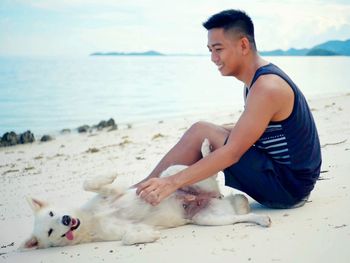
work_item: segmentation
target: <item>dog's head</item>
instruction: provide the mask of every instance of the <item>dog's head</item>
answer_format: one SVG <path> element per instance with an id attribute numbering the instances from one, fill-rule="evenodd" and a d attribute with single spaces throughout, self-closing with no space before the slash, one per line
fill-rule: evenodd
<path id="1" fill-rule="evenodd" d="M 81 223 L 79 219 L 70 215 L 70 214 L 59 210 L 42 201 L 32 198 L 27 198 L 28 202 L 34 213 L 34 226 L 33 233 L 31 237 L 25 241 L 21 247 L 23 249 L 29 249 L 44 248 L 58 246 L 65 246 L 77 243 L 76 236 Z"/>

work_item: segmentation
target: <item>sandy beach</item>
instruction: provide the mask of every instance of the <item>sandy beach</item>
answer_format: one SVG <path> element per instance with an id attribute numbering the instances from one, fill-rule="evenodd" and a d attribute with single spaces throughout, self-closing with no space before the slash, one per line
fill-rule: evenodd
<path id="1" fill-rule="evenodd" d="M 82 134 L 73 133 L 58 136 L 52 141 L 0 148 L 0 188 L 1 192 L 0 211 L 0 262 L 174 262 L 214 262 L 220 261 L 241 262 L 348 262 L 350 241 L 350 177 L 348 176 L 350 168 L 350 94 L 342 94 L 337 96 L 308 100 L 317 124 L 322 147 L 323 161 L 321 177 L 312 193 L 308 203 L 302 208 L 286 210 L 275 210 L 266 208 L 250 199 L 253 212 L 270 215 L 272 222 L 271 228 L 264 228 L 250 224 L 240 224 L 216 227 L 206 227 L 190 225 L 173 229 L 163 230 L 160 240 L 151 244 L 131 246 L 122 246 L 120 242 L 105 242 L 85 244 L 76 246 L 24 252 L 17 251 L 18 246 L 31 234 L 33 222 L 32 212 L 25 199 L 26 196 L 33 196 L 50 202 L 78 206 L 94 195 L 82 190 L 83 181 L 88 178 L 114 173 L 118 174 L 118 182 L 128 185 L 134 184 L 145 177 L 172 145 L 174 145 L 183 133 L 194 121 L 203 120 L 219 124 L 234 123 L 240 115 L 239 111 L 196 116 L 178 119 L 160 120 L 145 124 L 135 124 L 112 131 L 104 131 Z M 223 176 L 218 176 L 223 194 L 229 194 L 236 191 L 224 186 Z"/>

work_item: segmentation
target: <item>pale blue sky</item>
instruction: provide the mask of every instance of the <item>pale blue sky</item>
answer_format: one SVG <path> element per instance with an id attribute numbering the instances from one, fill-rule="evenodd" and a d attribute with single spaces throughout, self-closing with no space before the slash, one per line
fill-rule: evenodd
<path id="1" fill-rule="evenodd" d="M 209 0 L 180 0 L 174 1 L 156 0 L 24 0 L 0 0 L 0 55 L 12 55 L 29 56 L 33 55 L 48 56 L 76 55 L 83 56 L 96 51 L 144 51 L 152 49 L 167 53 L 206 53 L 207 31 L 200 25 L 212 14 L 222 10 L 231 8 L 245 10 L 252 18 L 255 25 L 256 39 L 259 50 L 269 50 L 278 48 L 287 49 L 291 47 L 302 48 L 311 46 L 332 39 L 346 40 L 350 38 L 350 0 L 337 1 L 315 0 L 302 1 L 298 0 L 263 0 L 225 0 L 219 1 Z"/>

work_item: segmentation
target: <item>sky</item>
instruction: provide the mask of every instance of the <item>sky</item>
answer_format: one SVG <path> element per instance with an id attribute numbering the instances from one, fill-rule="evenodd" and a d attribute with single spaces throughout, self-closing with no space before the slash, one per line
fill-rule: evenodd
<path id="1" fill-rule="evenodd" d="M 345 40 L 350 38 L 350 0 L 261 0 L 223 0 L 219 1 L 209 0 L 178 0 L 174 1 L 160 0 L 0 0 L 0 56 L 85 56 L 93 52 L 121 51 L 125 52 L 155 50 L 165 53 L 181 53 L 204 54 L 208 53 L 207 44 L 207 31 L 202 27 L 202 23 L 213 14 L 226 9 L 237 9 L 244 10 L 253 20 L 255 27 L 255 39 L 259 50 L 287 49 L 292 47 L 297 48 L 309 48 L 317 44 L 333 39 Z"/>

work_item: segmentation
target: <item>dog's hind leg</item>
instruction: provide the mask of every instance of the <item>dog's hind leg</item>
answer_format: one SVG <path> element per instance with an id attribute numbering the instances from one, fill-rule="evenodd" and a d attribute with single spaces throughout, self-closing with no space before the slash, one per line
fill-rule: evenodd
<path id="1" fill-rule="evenodd" d="M 209 140 L 206 137 L 203 142 L 201 147 L 201 151 L 203 158 L 209 155 L 211 151 L 210 146 L 211 148 Z"/>
<path id="2" fill-rule="evenodd" d="M 212 199 L 207 207 L 202 210 L 195 215 L 194 215 L 192 219 L 193 223 L 201 225 L 226 225 L 244 222 L 248 222 L 257 224 L 266 227 L 270 226 L 271 222 L 270 218 L 266 215 L 262 215 L 250 213 L 244 214 L 237 214 L 235 211 L 235 207 L 232 206 L 232 197 L 228 197 L 224 199 Z"/>
<path id="3" fill-rule="evenodd" d="M 214 175 L 193 185 L 199 189 L 199 191 L 204 192 L 210 193 L 219 197 L 221 196 L 219 187 L 216 178 L 217 178 L 217 174 Z M 187 168 L 189 166 L 183 165 L 172 165 L 165 170 L 161 173 L 160 177 L 165 177 L 173 175 Z M 201 148 L 202 156 L 205 157 L 210 154 L 211 150 L 210 149 L 210 143 L 208 139 L 205 139 L 202 144 Z M 185 188 L 184 190 L 186 191 L 189 189 Z"/>
<path id="4" fill-rule="evenodd" d="M 217 180 L 216 181 L 217 175 L 216 173 L 215 175 L 214 175 L 194 184 L 193 186 L 197 187 L 201 190 L 199 191 L 208 192 L 218 195 L 216 196 L 219 197 L 221 196 L 220 191 Z M 207 156 L 211 153 L 210 144 L 209 140 L 206 137 L 203 142 L 201 147 L 201 151 L 203 158 Z"/>
<path id="5" fill-rule="evenodd" d="M 260 215 L 252 213 L 248 213 L 250 214 L 239 215 L 235 215 L 223 214 L 219 215 L 215 214 L 200 214 L 196 215 L 193 219 L 193 223 L 200 225 L 212 226 L 227 225 L 239 223 L 244 223 L 244 222 L 257 224 L 265 227 L 269 227 L 271 224 L 271 219 L 266 215 Z"/>
<path id="6" fill-rule="evenodd" d="M 246 196 L 245 196 L 241 194 L 236 194 L 231 197 L 230 200 L 235 210 L 236 214 L 242 215 L 240 214 L 246 214 L 250 213 L 250 207 L 249 202 Z"/>
<path id="7" fill-rule="evenodd" d="M 139 225 L 134 225 L 127 229 L 122 239 L 123 244 L 128 245 L 138 244 L 143 243 L 150 243 L 155 241 L 159 239 L 160 237 L 160 232 L 155 230 L 155 229 L 150 226 L 143 224 L 137 224 Z"/>

